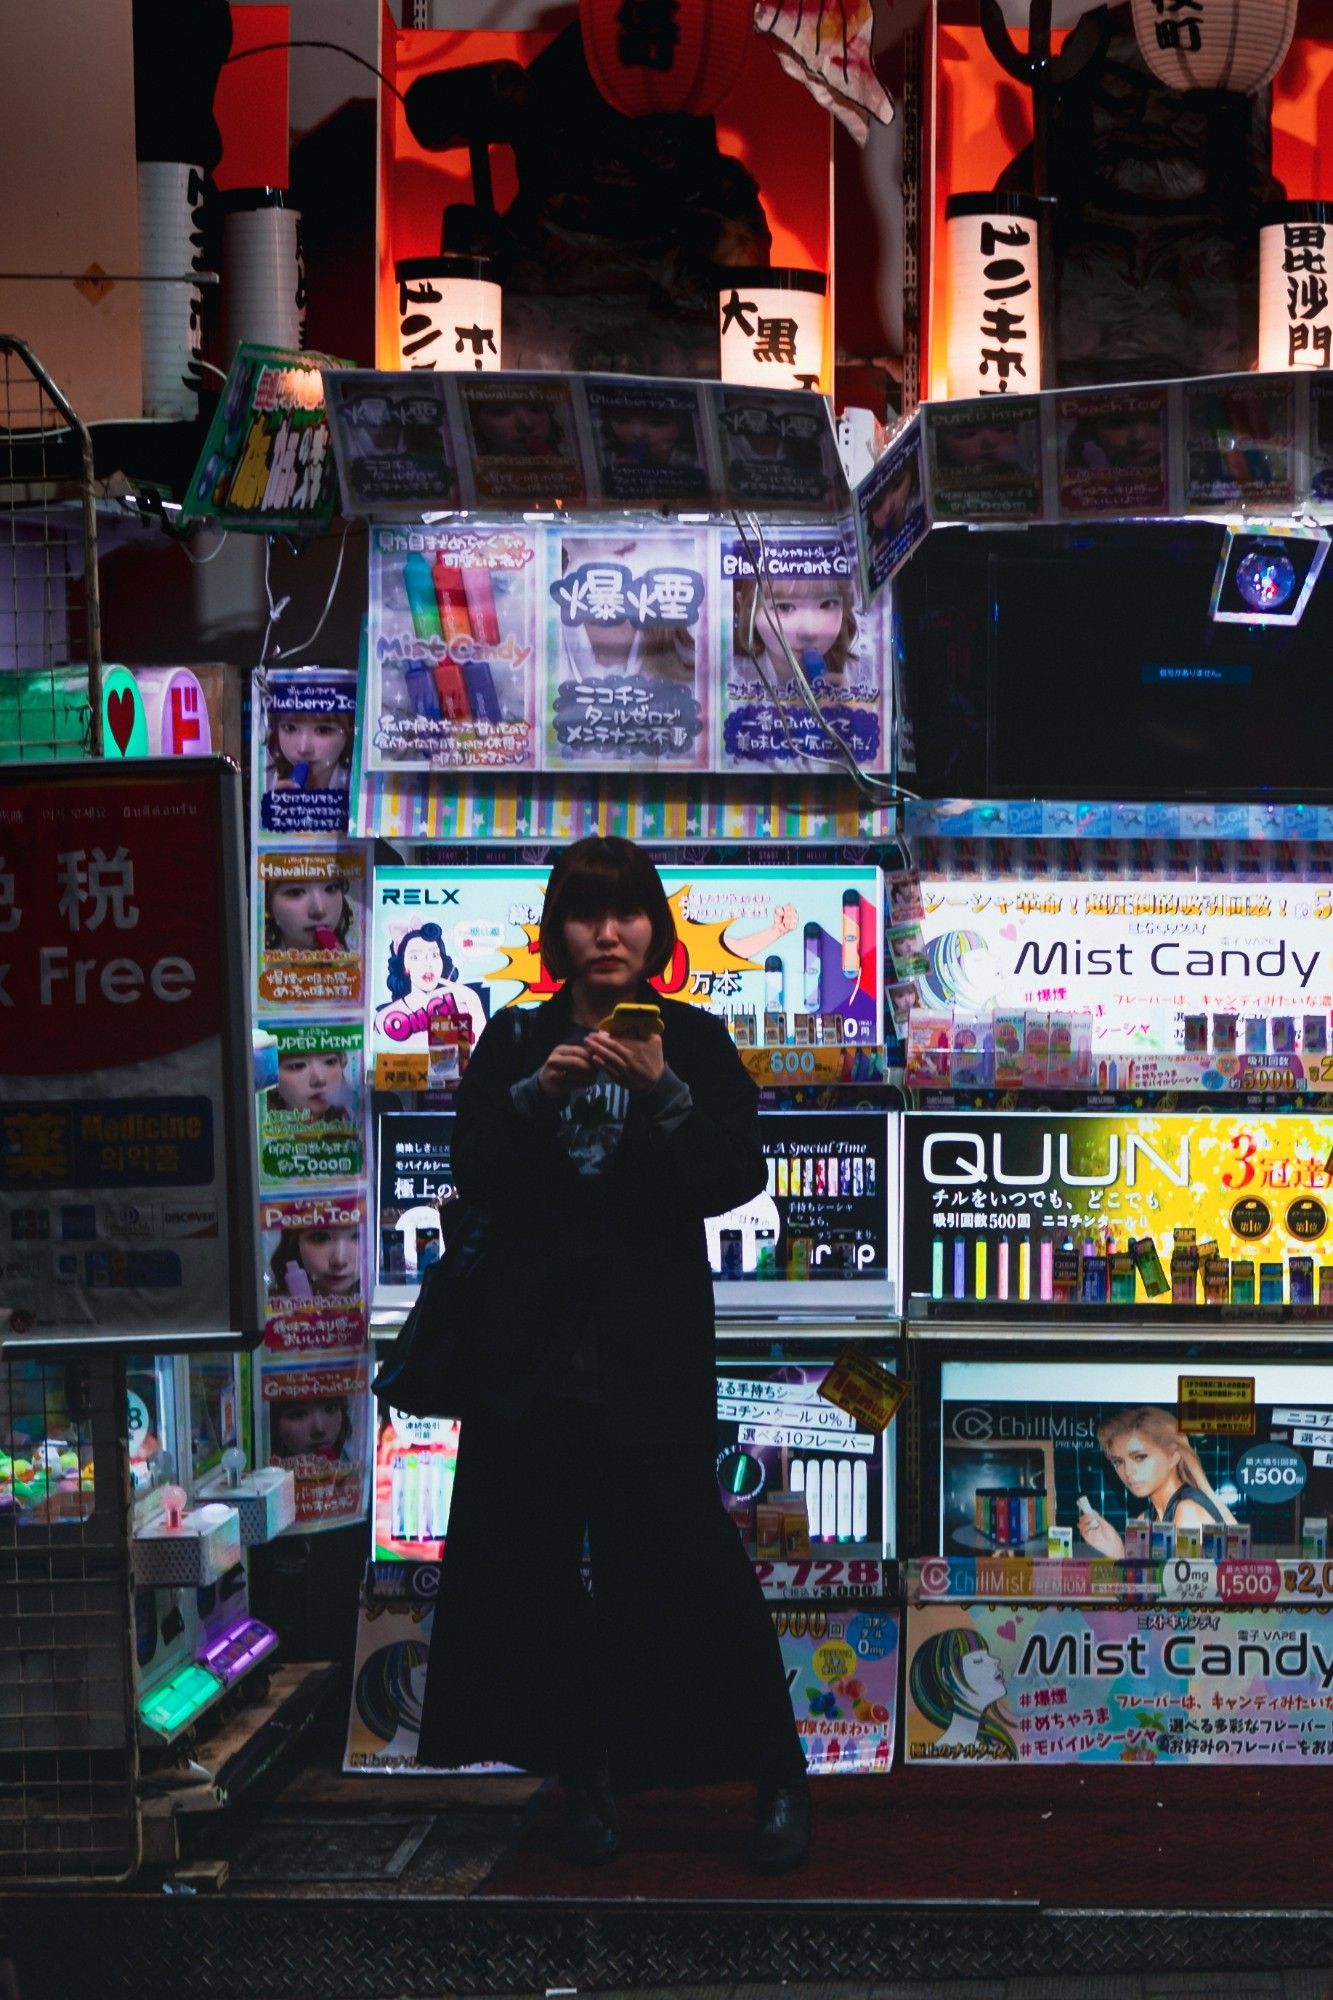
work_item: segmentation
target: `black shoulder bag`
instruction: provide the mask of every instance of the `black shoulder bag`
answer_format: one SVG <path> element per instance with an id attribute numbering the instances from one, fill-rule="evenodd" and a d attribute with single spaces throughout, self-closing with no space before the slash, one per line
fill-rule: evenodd
<path id="1" fill-rule="evenodd" d="M 469 1361 L 485 1290 L 483 1271 L 488 1224 L 487 1212 L 459 1198 L 441 1207 L 442 1256 L 428 1267 L 419 1292 L 388 1357 L 373 1381 L 374 1394 L 397 1410 L 412 1416 L 464 1418 L 471 1391 Z M 516 1056 L 526 1048 L 527 1019 L 513 1008 L 510 1032 Z"/>

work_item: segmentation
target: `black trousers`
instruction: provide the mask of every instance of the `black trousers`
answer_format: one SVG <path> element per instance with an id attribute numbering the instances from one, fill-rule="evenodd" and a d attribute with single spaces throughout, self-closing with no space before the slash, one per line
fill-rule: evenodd
<path id="1" fill-rule="evenodd" d="M 772 1620 L 737 1529 L 724 1512 L 709 1451 L 654 1432 L 650 1410 L 638 1426 L 609 1422 L 598 1404 L 548 1399 L 517 1420 L 477 1413 L 464 1422 L 432 1638 L 419 1755 L 434 1767 L 495 1760 L 537 1772 L 576 1773 L 604 1749 L 620 1787 L 706 1783 L 745 1776 L 765 1785 L 794 1781 L 806 1768 Z M 580 1574 L 586 1528 L 591 1559 L 591 1595 Z"/>

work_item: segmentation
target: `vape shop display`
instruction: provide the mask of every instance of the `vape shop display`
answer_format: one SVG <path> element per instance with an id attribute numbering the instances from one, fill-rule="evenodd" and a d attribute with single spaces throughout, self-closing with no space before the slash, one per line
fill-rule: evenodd
<path id="1" fill-rule="evenodd" d="M 850 1546 L 867 1555 L 886 1557 L 894 1552 L 894 1428 L 875 1433 L 817 1393 L 828 1371 L 829 1363 L 770 1364 L 739 1358 L 719 1362 L 717 1474 L 724 1502 L 755 1557 L 761 1561 L 837 1554 Z"/>
<path id="2" fill-rule="evenodd" d="M 744 1207 L 705 1221 L 719 1311 L 768 1312 L 833 1304 L 894 1309 L 898 1288 L 896 1265 L 899 1120 L 882 1111 L 768 1111 L 761 1113 L 761 1136 L 767 1168 L 767 1187 Z"/>
<path id="3" fill-rule="evenodd" d="M 410 1304 L 428 1267 L 440 1254 L 442 1241 L 438 1203 L 453 1196 L 451 1146 L 454 1118 L 451 1111 L 384 1112 L 378 1124 L 378 1262 L 374 1298 L 377 1307 Z"/>
<path id="4" fill-rule="evenodd" d="M 910 1114 L 905 1121 L 905 1229 L 908 1292 L 932 1301 L 1150 1307 L 1173 1311 L 1202 1305 L 1265 1308 L 1333 1306 L 1333 1275 L 1329 1231 L 1333 1118 L 1236 1110 L 1220 1113 Z"/>

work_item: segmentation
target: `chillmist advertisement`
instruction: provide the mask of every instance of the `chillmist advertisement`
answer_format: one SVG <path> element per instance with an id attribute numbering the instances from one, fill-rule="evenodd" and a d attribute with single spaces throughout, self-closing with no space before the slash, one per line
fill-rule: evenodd
<path id="1" fill-rule="evenodd" d="M 927 874 L 921 882 L 926 970 L 917 979 L 923 1005 L 975 1010 L 1048 1005 L 1094 1015 L 1093 1047 L 1168 1052 L 1180 1013 L 1217 1011 L 1244 1018 L 1333 1008 L 1333 884 L 1325 881 L 1207 882 L 1162 877 L 1104 883 L 1077 877 L 963 879 Z"/>

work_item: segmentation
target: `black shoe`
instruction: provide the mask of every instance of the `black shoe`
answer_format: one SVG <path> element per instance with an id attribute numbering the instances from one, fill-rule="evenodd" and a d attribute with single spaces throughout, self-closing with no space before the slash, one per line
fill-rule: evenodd
<path id="1" fill-rule="evenodd" d="M 566 1801 L 565 1851 L 568 1858 L 584 1866 L 609 1862 L 620 1849 L 620 1833 L 617 1814 L 605 1763 L 593 1772 L 561 1779 Z"/>
<path id="2" fill-rule="evenodd" d="M 803 1778 L 795 1782 L 761 1790 L 749 1858 L 752 1870 L 766 1874 L 777 1873 L 796 1866 L 805 1860 L 810 1846 L 811 1821 L 808 1782 Z"/>

